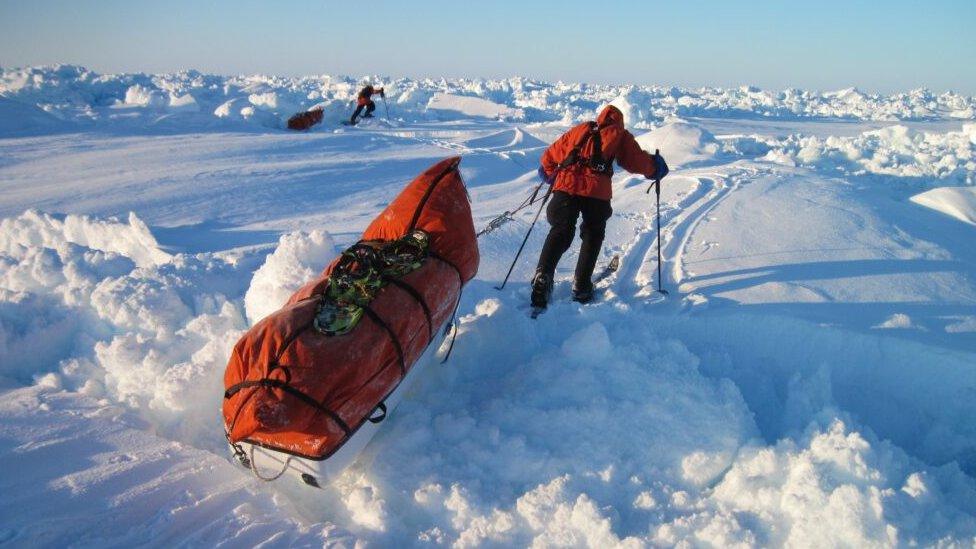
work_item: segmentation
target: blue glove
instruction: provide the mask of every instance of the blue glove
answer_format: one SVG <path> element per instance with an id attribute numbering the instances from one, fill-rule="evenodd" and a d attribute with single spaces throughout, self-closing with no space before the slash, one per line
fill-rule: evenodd
<path id="1" fill-rule="evenodd" d="M 552 180 L 550 178 L 546 173 L 545 169 L 541 166 L 538 169 L 537 173 L 539 178 L 546 183 L 551 185 L 552 184 Z"/>
<path id="2" fill-rule="evenodd" d="M 668 166 L 662 156 L 658 152 L 654 156 L 654 160 L 656 168 L 654 179 L 659 180 L 663 179 L 669 172 Z"/>

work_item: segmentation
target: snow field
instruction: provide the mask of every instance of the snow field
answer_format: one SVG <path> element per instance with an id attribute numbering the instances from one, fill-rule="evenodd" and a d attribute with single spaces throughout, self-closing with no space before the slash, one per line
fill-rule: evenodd
<path id="1" fill-rule="evenodd" d="M 361 457 L 333 487 L 311 490 L 297 484 L 257 482 L 228 458 L 219 421 L 223 369 L 230 349 L 244 329 L 275 309 L 356 235 L 397 189 L 427 163 L 462 153 L 478 226 L 521 201 L 535 184 L 530 169 L 558 127 L 453 119 L 449 124 L 407 122 L 329 134 L 194 134 L 192 147 L 160 135 L 92 139 L 84 135 L 1 140 L 0 182 L 19 182 L 0 202 L 0 468 L 23 472 L 0 479 L 4 493 L 19 494 L 0 507 L 0 543 L 126 545 L 149 539 L 187 545 L 820 546 L 976 545 L 971 225 L 920 207 L 907 199 L 929 188 L 972 184 L 972 131 L 920 132 L 899 126 L 843 137 L 724 135 L 675 119 L 639 139 L 645 147 L 660 147 L 674 168 L 664 185 L 662 212 L 667 302 L 650 303 L 648 288 L 657 282 L 653 195 L 645 195 L 646 181 L 619 174 L 604 259 L 621 254 L 621 270 L 603 284 L 604 301 L 585 307 L 567 301 L 575 250 L 562 259 L 554 305 L 536 322 L 526 318 L 527 284 L 546 227 L 540 222 L 506 292 L 491 289 L 503 277 L 534 208 L 481 239 L 482 265 L 478 278 L 465 290 L 456 347 L 446 365 L 432 364 Z M 205 116 L 215 99 L 177 84 L 186 79 L 235 87 L 245 79 L 211 80 L 201 74 L 174 77 L 78 77 L 71 69 L 40 70 L 18 89 L 45 96 L 66 113 L 82 104 L 95 116 L 172 107 L 153 102 L 191 93 Z M 539 115 L 555 93 L 596 94 L 557 114 L 591 110 L 618 91 L 558 84 L 438 83 L 449 92 L 434 92 L 419 81 L 390 107 L 428 103 L 433 93 L 448 93 L 453 89 L 509 106 L 506 94 L 532 88 L 532 105 L 516 105 L 528 118 Z M 247 97 L 226 100 L 272 115 L 293 96 L 274 90 L 321 81 L 272 78 L 247 80 Z M 676 91 L 662 99 L 647 89 L 622 94 L 641 123 L 652 123 L 646 101 L 696 104 Z M 823 96 L 867 118 L 890 116 L 856 91 Z M 728 91 L 723 109 L 750 108 L 767 94 L 754 89 Z M 129 175 L 94 170 L 141 153 L 155 160 Z M 50 211 L 137 211 L 120 219 L 79 214 L 56 216 L 25 208 L 41 202 Z M 791 109 L 820 104 L 813 93 L 784 94 Z M 82 201 L 55 188 L 65 180 L 92 188 Z M 943 101 L 908 93 L 899 105 L 918 114 L 917 104 Z M 68 99 L 100 87 L 105 95 L 76 104 Z M 45 154 L 55 154 L 71 174 L 59 174 Z M 28 510 L 44 507 L 45 521 Z"/>
<path id="2" fill-rule="evenodd" d="M 347 527 L 358 537 L 379 541 L 412 538 L 468 545 L 484 543 L 615 545 L 688 542 L 765 545 L 802 541 L 827 524 L 837 543 L 935 542 L 945 531 L 972 532 L 972 482 L 954 467 L 930 468 L 895 447 L 849 427 L 853 420 L 833 407 L 862 412 L 836 392 L 863 386 L 862 380 L 830 383 L 839 373 L 823 369 L 830 357 L 851 355 L 841 333 L 810 344 L 823 354 L 801 353 L 821 369 L 806 373 L 793 362 L 781 364 L 792 371 L 734 371 L 753 355 L 784 356 L 787 352 L 729 331 L 763 322 L 730 318 L 722 328 L 695 319 L 663 320 L 659 310 L 607 303 L 584 308 L 559 303 L 537 323 L 477 281 L 467 293 L 474 311 L 463 317 L 453 362 L 426 376 L 343 482 L 322 498 L 319 492 L 293 494 L 307 519 L 348 517 Z M 160 266 L 137 267 L 133 260 L 90 290 L 81 281 L 66 284 L 75 294 L 89 296 L 90 309 L 75 312 L 99 319 L 107 334 L 86 351 L 77 342 L 57 372 L 37 378 L 56 399 L 74 398 L 57 390 L 74 386 L 84 395 L 108 399 L 96 408 L 129 410 L 167 436 L 222 454 L 218 417 L 220 376 L 228 351 L 245 325 L 239 306 L 219 295 L 180 294 L 181 279 L 197 276 L 195 287 L 214 287 L 216 278 L 250 276 L 219 259 L 177 255 Z M 245 294 L 282 300 L 304 281 L 293 274 L 324 262 L 334 248 L 327 234 L 287 234 L 254 275 Z M 59 265 L 33 268 L 32 291 L 49 299 L 48 306 L 10 315 L 45 317 L 69 305 L 49 281 L 98 265 L 98 249 L 69 244 L 67 236 L 37 238 L 54 220 L 29 212 L 17 221 L 17 242 L 37 241 L 36 249 L 68 248 Z M 123 243 L 142 233 L 137 218 L 125 223 L 70 218 L 79 234 L 98 232 Z M 701 371 L 701 359 L 686 347 L 689 343 L 713 354 L 725 347 L 724 371 Z M 754 383 L 764 377 L 790 387 L 780 412 L 761 408 L 777 406 L 777 400 Z M 762 441 L 763 423 L 782 417 L 792 426 L 776 429 L 770 438 L 790 436 L 770 447 Z M 867 395 L 867 402 L 879 403 L 893 396 L 904 404 L 913 400 L 907 385 L 898 393 Z M 918 415 L 953 417 L 943 404 L 959 400 L 951 395 L 933 399 L 941 405 Z M 90 345 L 100 335 L 88 325 L 66 339 Z M 967 427 L 957 424 L 931 430 L 944 434 Z M 787 325 L 782 331 L 792 335 L 813 329 Z M 934 440 L 933 448 L 952 448 L 951 440 Z M 133 253 L 145 253 L 152 245 L 143 239 Z"/>
<path id="3" fill-rule="evenodd" d="M 670 116 L 736 117 L 746 115 L 777 119 L 836 118 L 856 120 L 976 120 L 976 99 L 950 92 L 936 95 L 925 89 L 888 96 L 863 93 L 853 88 L 834 92 L 815 92 L 791 89 L 777 92 L 750 87 L 685 89 L 674 87 L 623 85 L 619 86 L 540 82 L 519 78 L 500 80 L 395 79 L 373 76 L 359 79 L 325 75 L 293 78 L 259 75 L 227 77 L 188 71 L 165 75 L 130 74 L 102 75 L 74 65 L 0 69 L 0 109 L 21 112 L 35 105 L 52 116 L 41 128 L 32 126 L 8 128 L 21 133 L 79 124 L 82 128 L 106 122 L 121 125 L 170 125 L 174 115 L 208 127 L 216 120 L 225 127 L 249 126 L 281 128 L 292 113 L 318 106 L 325 110 L 326 121 L 348 118 L 351 102 L 366 81 L 386 87 L 393 118 L 407 122 L 484 118 L 524 122 L 557 122 L 565 126 L 592 118 L 603 105 L 614 104 L 622 109 L 631 127 L 651 129 Z"/>

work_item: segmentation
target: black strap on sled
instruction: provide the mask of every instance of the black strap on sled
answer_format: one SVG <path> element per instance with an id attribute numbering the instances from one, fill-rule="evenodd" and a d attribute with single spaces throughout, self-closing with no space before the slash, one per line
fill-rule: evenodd
<path id="1" fill-rule="evenodd" d="M 464 282 L 462 274 L 460 270 L 455 264 L 443 257 L 433 252 L 429 252 L 428 256 L 444 263 L 453 269 L 457 275 L 459 280 L 459 295 L 450 321 L 445 327 L 444 335 L 446 336 L 449 330 L 454 327 L 451 340 L 450 345 L 444 357 L 441 361 L 441 364 L 445 363 L 449 358 L 453 349 L 457 334 L 456 317 L 458 312 L 463 291 Z"/>
<path id="2" fill-rule="evenodd" d="M 384 280 L 390 284 L 402 290 L 413 298 L 421 307 L 424 313 L 428 328 L 428 332 L 429 340 L 433 340 L 433 322 L 431 312 L 429 307 L 425 300 L 418 290 L 408 283 L 402 280 L 390 277 L 384 277 Z"/>
<path id="3" fill-rule="evenodd" d="M 415 210 L 411 220 L 404 234 L 408 234 L 415 229 L 421 214 L 432 194 L 435 188 L 445 176 L 458 169 L 458 159 L 449 164 L 449 166 L 436 176 L 433 181 L 429 184 Z"/>
<path id="4" fill-rule="evenodd" d="M 457 315 L 461 301 L 463 291 L 459 291 L 459 295 L 452 314 L 451 320 L 445 328 L 444 336 L 446 337 L 449 330 L 453 329 L 449 346 L 440 364 L 446 363 L 449 359 L 453 350 L 456 339 L 458 328 L 457 319 Z"/>
<path id="5" fill-rule="evenodd" d="M 380 402 L 374 409 L 372 413 L 366 418 L 370 423 L 377 424 L 381 422 L 386 418 L 388 411 L 387 407 L 385 402 Z M 376 412 L 380 412 L 380 415 L 376 415 L 375 416 Z"/>
<path id="6" fill-rule="evenodd" d="M 602 146 L 602 139 L 599 126 L 593 120 L 588 123 L 588 129 L 564 160 L 557 165 L 558 170 L 564 169 L 575 164 L 583 165 L 597 173 L 608 175 L 612 175 L 612 159 L 607 160 L 603 157 Z M 589 158 L 583 158 L 582 152 L 587 143 L 591 138 L 593 142 L 593 151 Z"/>
<path id="7" fill-rule="evenodd" d="M 258 387 L 279 389 L 297 398 L 306 404 L 326 414 L 344 431 L 346 435 L 350 435 L 352 431 L 346 422 L 332 410 L 321 404 L 309 395 L 292 386 L 286 381 L 268 378 L 263 378 L 258 380 L 254 380 L 244 381 L 234 385 L 225 391 L 224 398 L 228 399 L 232 398 L 235 394 L 243 389 L 253 387 Z"/>
<path id="8" fill-rule="evenodd" d="M 402 347 L 395 333 L 385 321 L 374 311 L 368 306 L 363 306 L 363 310 L 366 316 L 377 325 L 384 329 L 393 344 L 397 354 L 401 377 L 406 377 L 405 359 Z"/>

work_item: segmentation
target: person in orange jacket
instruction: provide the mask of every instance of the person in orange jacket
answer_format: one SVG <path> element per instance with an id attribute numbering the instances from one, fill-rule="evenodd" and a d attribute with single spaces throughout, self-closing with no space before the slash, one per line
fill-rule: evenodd
<path id="1" fill-rule="evenodd" d="M 350 124 L 356 124 L 357 118 L 365 107 L 366 113 L 362 116 L 365 118 L 373 117 L 372 113 L 376 107 L 371 98 L 373 95 L 378 94 L 385 99 L 385 91 L 382 87 L 377 90 L 370 84 L 367 84 L 359 93 L 357 97 L 357 107 L 350 119 Z"/>
<path id="2" fill-rule="evenodd" d="M 605 234 L 606 224 L 612 213 L 610 201 L 612 196 L 611 180 L 614 161 L 626 171 L 659 180 L 669 172 L 666 161 L 658 154 L 652 155 L 640 148 L 633 135 L 624 128 L 623 114 L 616 107 L 609 105 L 603 109 L 596 121 L 579 124 L 564 134 L 546 150 L 541 159 L 539 175 L 552 185 L 552 195 L 545 214 L 551 227 L 542 250 L 532 282 L 531 306 L 545 308 L 551 297 L 554 272 L 558 261 L 571 245 L 578 218 L 582 216 L 580 228 L 581 247 L 576 267 L 573 288 L 573 300 L 585 303 L 593 299 L 592 276 Z"/>

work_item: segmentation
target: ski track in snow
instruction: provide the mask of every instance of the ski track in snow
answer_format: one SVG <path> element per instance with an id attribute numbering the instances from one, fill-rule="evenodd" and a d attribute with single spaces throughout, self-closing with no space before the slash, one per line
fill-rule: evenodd
<path id="1" fill-rule="evenodd" d="M 677 297 L 685 274 L 683 255 L 697 227 L 722 200 L 737 189 L 742 182 L 759 175 L 761 170 L 751 169 L 733 169 L 726 173 L 700 172 L 696 170 L 669 178 L 664 188 L 690 180 L 694 181 L 693 189 L 680 193 L 676 200 L 663 199 L 661 213 L 662 261 L 670 267 L 661 271 L 665 275 L 664 286 Z M 642 221 L 632 242 L 624 246 L 620 270 L 609 280 L 616 295 L 637 298 L 648 297 L 656 287 L 657 271 L 657 214 L 648 205 L 649 213 L 638 215 Z M 643 182 L 633 187 L 644 193 L 649 183 Z M 645 201 L 653 200 L 653 189 Z M 632 188 L 630 194 L 636 194 Z"/>
<path id="2" fill-rule="evenodd" d="M 478 226 L 529 196 L 541 145 L 533 134 L 558 135 L 558 129 L 472 121 L 468 124 L 378 124 L 328 134 L 235 136 L 231 146 L 205 133 L 193 135 L 196 151 L 173 138 L 133 137 L 0 139 L 11 160 L 0 167 L 0 208 L 10 213 L 0 238 L 0 357 L 18 357 L 18 368 L 5 362 L 0 422 L 0 487 L 7 496 L 0 506 L 0 543 L 40 546 L 123 546 L 142 543 L 185 546 L 434 545 L 718 546 L 976 544 L 976 436 L 973 267 L 965 246 L 972 227 L 919 208 L 917 215 L 928 236 L 921 239 L 878 181 L 850 176 L 864 198 L 809 166 L 785 165 L 763 154 L 725 153 L 675 169 L 662 185 L 662 250 L 667 301 L 657 300 L 657 222 L 647 180 L 618 175 L 604 257 L 621 254 L 620 270 L 603 282 L 605 300 L 584 306 L 569 302 L 565 275 L 573 270 L 578 242 L 561 261 L 554 305 L 536 321 L 526 318 L 527 280 L 547 229 L 541 220 L 505 292 L 494 291 L 536 210 L 533 206 L 481 240 L 482 269 L 463 296 L 455 354 L 446 366 L 431 364 L 385 427 L 337 484 L 317 491 L 289 482 L 261 484 L 229 461 L 218 420 L 223 360 L 247 319 L 253 323 L 326 262 L 337 246 L 347 245 L 403 183 L 444 154 L 461 154 Z M 864 261 L 845 276 L 852 295 L 788 262 L 839 263 Z M 57 212 L 136 210 L 129 223 L 14 213 L 36 203 Z M 843 249 L 804 249 L 802 235 L 786 239 L 783 213 L 795 216 L 800 231 L 820 230 L 825 243 L 872 237 Z M 770 313 L 755 312 L 750 292 L 761 282 L 777 290 Z M 922 317 L 904 296 L 923 291 L 938 313 Z M 839 305 L 832 323 L 806 313 L 808 303 Z M 132 156 L 152 162 L 119 175 L 104 167 Z M 738 197 L 748 194 L 760 214 L 741 227 Z M 50 355 L 31 357 L 32 343 L 56 340 Z M 832 218 L 850 233 L 817 228 Z M 72 181 L 81 201 L 57 188 Z M 916 261 L 911 269 L 876 257 Z M 751 272 L 774 272 L 749 286 Z M 155 238 L 166 238 L 174 253 L 164 253 Z M 202 181 L 219 187 L 210 193 L 195 189 Z M 727 267 L 708 250 L 728 254 Z M 224 201 L 233 212 L 218 219 Z M 268 208 L 278 196 L 287 207 Z"/>
<path id="3" fill-rule="evenodd" d="M 755 169 L 736 170 L 725 176 L 713 174 L 713 179 L 702 177 L 703 181 L 708 181 L 712 186 L 712 191 L 698 204 L 693 207 L 678 206 L 678 210 L 693 210 L 681 219 L 676 219 L 674 225 L 669 234 L 673 239 L 665 245 L 662 252 L 664 261 L 670 264 L 669 281 L 669 286 L 682 293 L 687 293 L 695 288 L 692 286 L 682 289 L 682 283 L 686 276 L 686 268 L 684 260 L 684 255 L 698 226 L 707 219 L 710 213 L 727 197 L 734 192 L 743 184 L 760 175 L 763 171 Z"/>

